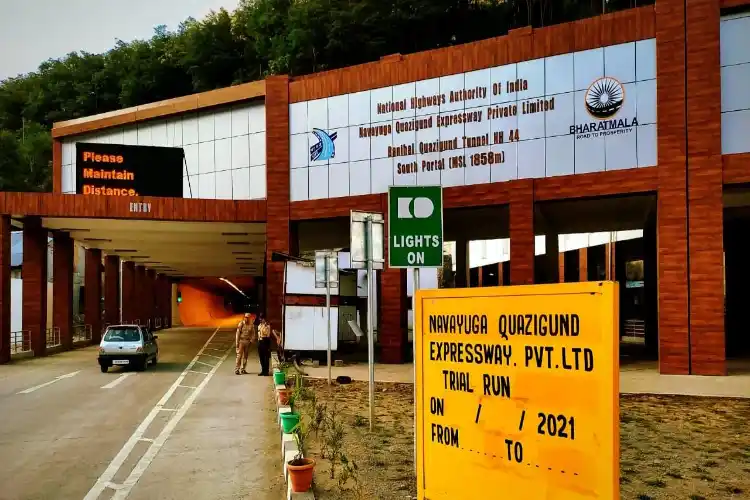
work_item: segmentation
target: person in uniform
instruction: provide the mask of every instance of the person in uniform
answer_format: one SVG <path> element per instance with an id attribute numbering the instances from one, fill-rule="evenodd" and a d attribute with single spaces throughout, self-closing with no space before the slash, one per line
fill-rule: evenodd
<path id="1" fill-rule="evenodd" d="M 258 351 L 261 367 L 261 372 L 257 375 L 262 376 L 270 376 L 269 369 L 271 350 L 271 329 L 270 325 L 261 313 L 258 317 L 257 336 L 258 334 Z"/>
<path id="2" fill-rule="evenodd" d="M 248 373 L 245 371 L 246 366 L 251 342 L 252 343 L 255 332 L 255 326 L 251 319 L 250 314 L 245 314 L 243 318 L 239 323 L 236 332 L 236 355 L 235 374 L 239 375 Z"/>

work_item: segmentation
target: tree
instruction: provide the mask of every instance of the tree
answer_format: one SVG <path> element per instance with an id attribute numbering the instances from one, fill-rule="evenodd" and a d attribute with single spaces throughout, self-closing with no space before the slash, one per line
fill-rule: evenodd
<path id="1" fill-rule="evenodd" d="M 607 12 L 648 4 L 653 0 L 488 0 L 242 0 L 237 10 L 212 12 L 202 20 L 186 19 L 174 33 L 159 25 L 150 39 L 127 43 L 120 41 L 104 55 L 77 52 L 41 63 L 36 72 L 0 81 L 0 190 L 46 190 L 51 186 L 51 142 L 49 130 L 54 122 L 90 115 L 260 79 L 270 74 L 299 75 L 376 60 L 384 54 L 409 53 L 502 35 L 510 29 L 527 25 L 544 26 L 599 14 L 605 7 Z"/>

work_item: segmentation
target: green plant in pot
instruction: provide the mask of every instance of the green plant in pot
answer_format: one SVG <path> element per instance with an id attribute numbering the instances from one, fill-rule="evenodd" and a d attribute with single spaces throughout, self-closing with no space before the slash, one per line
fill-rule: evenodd
<path id="1" fill-rule="evenodd" d="M 306 492 L 311 488 L 315 463 L 313 459 L 305 457 L 305 443 L 307 434 L 309 431 L 308 427 L 301 421 L 295 426 L 294 435 L 298 450 L 294 457 L 287 462 L 287 468 L 292 492 Z"/>

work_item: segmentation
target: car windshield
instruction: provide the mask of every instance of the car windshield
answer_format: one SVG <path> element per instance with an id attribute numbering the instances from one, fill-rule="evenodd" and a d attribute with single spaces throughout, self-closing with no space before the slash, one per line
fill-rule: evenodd
<path id="1" fill-rule="evenodd" d="M 110 328 L 105 335 L 103 340 L 109 342 L 137 342 L 141 340 L 141 334 L 137 328 L 132 328 L 125 327 L 121 328 Z"/>

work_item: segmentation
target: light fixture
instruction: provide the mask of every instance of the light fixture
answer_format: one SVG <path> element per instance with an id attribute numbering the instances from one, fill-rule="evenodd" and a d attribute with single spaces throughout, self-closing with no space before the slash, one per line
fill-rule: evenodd
<path id="1" fill-rule="evenodd" d="M 135 249 L 134 249 L 114 249 L 113 252 L 116 253 L 135 253 L 139 251 Z"/>
<path id="2" fill-rule="evenodd" d="M 235 255 L 252 255 L 252 252 L 246 251 L 233 251 L 232 254 Z"/>
<path id="3" fill-rule="evenodd" d="M 112 240 L 111 239 L 101 238 L 84 238 L 84 241 L 89 242 L 112 242 Z"/>
<path id="4" fill-rule="evenodd" d="M 223 277 L 219 277 L 220 280 L 225 282 L 226 283 L 246 298 L 248 298 L 246 294 L 239 289 L 236 285 L 227 279 Z"/>
<path id="5" fill-rule="evenodd" d="M 221 232 L 222 236 L 248 236 L 249 233 L 245 232 Z"/>

